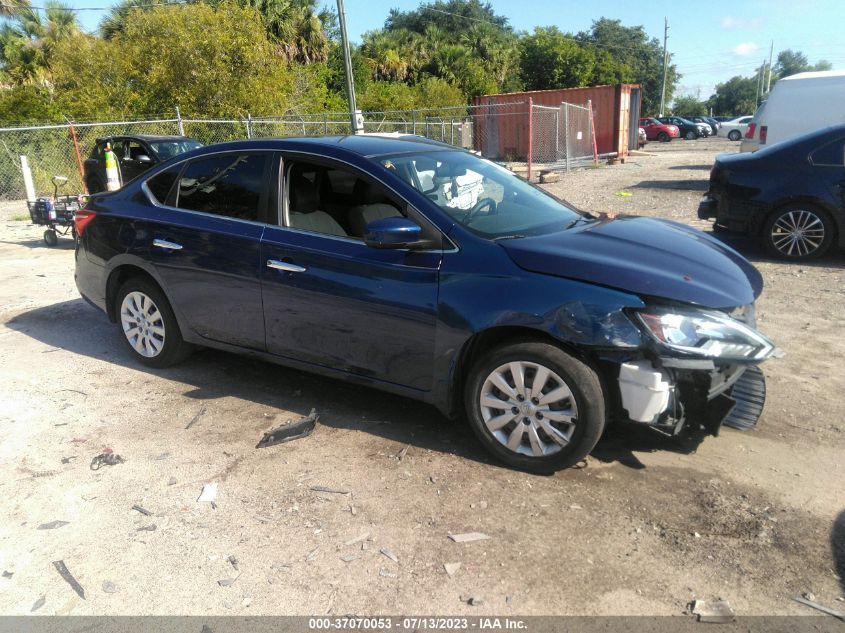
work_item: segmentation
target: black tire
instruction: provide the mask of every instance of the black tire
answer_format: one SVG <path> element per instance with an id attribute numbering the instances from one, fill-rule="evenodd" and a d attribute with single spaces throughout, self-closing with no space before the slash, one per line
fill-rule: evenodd
<path id="1" fill-rule="evenodd" d="M 464 404 L 470 426 L 484 447 L 500 460 L 514 468 L 537 473 L 548 473 L 571 467 L 587 456 L 597 443 L 605 427 L 605 401 L 600 379 L 591 367 L 552 344 L 528 340 L 511 343 L 488 352 L 474 364 L 469 373 L 465 388 Z M 487 380 L 496 369 L 511 362 L 517 362 L 541 365 L 557 375 L 569 389 L 575 406 L 574 429 L 570 428 L 569 443 L 562 447 L 552 441 L 550 436 L 544 431 L 539 435 L 553 452 L 539 456 L 525 455 L 510 449 L 486 425 L 480 400 Z M 503 434 L 511 434 L 520 425 L 533 426 L 534 418 L 520 417 L 531 413 L 517 413 L 516 418 L 500 429 Z M 520 442 L 524 450 L 532 450 L 529 434 L 523 429 Z M 550 377 L 547 390 L 542 394 L 554 391 L 554 378 Z M 530 375 L 526 372 L 524 375 L 526 386 Z M 534 414 L 538 418 L 542 418 L 542 414 Z M 536 424 L 544 424 L 538 419 Z M 530 405 L 524 399 L 523 404 Z"/>
<path id="2" fill-rule="evenodd" d="M 697 133 L 691 130 L 690 130 L 686 132 L 685 137 L 686 140 L 694 140 L 698 137 Z"/>
<path id="3" fill-rule="evenodd" d="M 44 231 L 43 237 L 45 244 L 49 247 L 53 247 L 57 245 L 58 241 L 58 237 L 56 231 L 52 229 L 48 229 Z"/>
<path id="4" fill-rule="evenodd" d="M 145 365 L 156 368 L 163 368 L 171 366 L 187 358 L 193 350 L 193 346 L 183 340 L 178 323 L 167 298 L 156 284 L 143 277 L 133 277 L 126 281 L 117 292 L 115 300 L 115 312 L 123 340 L 135 359 Z M 124 329 L 122 317 L 122 305 L 125 297 L 131 293 L 141 293 L 151 299 L 161 318 L 164 330 L 163 341 L 160 351 L 153 356 L 145 356 L 134 347 Z"/>
<path id="5" fill-rule="evenodd" d="M 668 134 L 668 133 L 662 131 L 658 133 L 657 138 L 658 141 L 663 143 L 668 142 L 672 139 L 671 138 Z"/>
<path id="6" fill-rule="evenodd" d="M 769 215 L 763 227 L 762 238 L 765 249 L 770 256 L 789 261 L 808 261 L 822 256 L 829 250 L 834 240 L 835 228 L 830 216 L 823 210 L 812 204 L 797 203 L 781 207 Z M 804 227 L 804 238 L 791 244 L 784 228 L 794 225 Z"/>
<path id="7" fill-rule="evenodd" d="M 740 140 L 742 135 L 741 134 L 738 130 L 731 130 L 728 135 L 728 139 L 735 142 Z"/>

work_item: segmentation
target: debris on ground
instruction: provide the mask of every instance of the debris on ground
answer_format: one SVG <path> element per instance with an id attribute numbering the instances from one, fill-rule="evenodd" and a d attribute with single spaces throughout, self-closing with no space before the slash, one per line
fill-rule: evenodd
<path id="1" fill-rule="evenodd" d="M 231 556 L 228 556 L 227 560 L 232 566 L 237 572 L 238 570 L 238 566 L 239 562 L 237 558 L 233 555 L 229 555 Z"/>
<path id="2" fill-rule="evenodd" d="M 399 561 L 398 556 L 390 549 L 385 547 L 380 549 L 380 553 L 393 561 L 393 562 L 398 563 Z"/>
<path id="3" fill-rule="evenodd" d="M 407 453 L 410 447 L 409 445 L 408 445 L 401 449 L 397 455 L 398 460 L 401 462 L 403 460 Z"/>
<path id="4" fill-rule="evenodd" d="M 365 532 L 355 538 L 345 542 L 344 545 L 347 546 L 351 546 L 367 540 L 370 536 L 370 532 Z"/>
<path id="5" fill-rule="evenodd" d="M 55 520 L 50 522 L 41 524 L 36 528 L 39 530 L 50 530 L 60 528 L 64 526 L 69 524 L 69 522 L 60 520 Z"/>
<path id="6" fill-rule="evenodd" d="M 483 533 L 477 532 L 469 532 L 471 533 L 455 534 L 449 534 L 448 538 L 457 543 L 465 543 L 477 541 L 490 539 L 491 537 Z"/>
<path id="7" fill-rule="evenodd" d="M 95 471 L 100 469 L 103 465 L 112 466 L 119 464 L 125 463 L 125 460 L 121 455 L 115 454 L 111 448 L 105 448 L 102 452 L 93 458 L 90 464 L 90 469 Z"/>
<path id="8" fill-rule="evenodd" d="M 83 600 L 86 599 L 84 590 L 82 587 L 70 572 L 66 566 L 63 560 L 61 560 L 52 562 L 60 575 Z"/>
<path id="9" fill-rule="evenodd" d="M 704 623 L 729 623 L 734 621 L 735 617 L 735 613 L 727 600 L 694 600 L 690 605 L 690 614 L 698 616 L 698 621 Z"/>
<path id="10" fill-rule="evenodd" d="M 379 571 L 379 575 L 380 577 L 391 578 L 397 578 L 397 575 L 382 568 L 380 568 Z"/>
<path id="11" fill-rule="evenodd" d="M 460 596 L 460 600 L 471 606 L 479 606 L 484 604 L 483 598 L 478 596 L 473 595 L 469 596 L 464 596 Z"/>
<path id="12" fill-rule="evenodd" d="M 306 555 L 305 560 L 307 562 L 311 562 L 317 558 L 318 554 L 319 546 L 317 546 Z"/>
<path id="13" fill-rule="evenodd" d="M 349 554 L 341 557 L 342 562 L 351 562 L 360 558 L 360 555 L 354 554 Z"/>
<path id="14" fill-rule="evenodd" d="M 289 420 L 286 424 L 265 433 L 261 440 L 257 443 L 256 448 L 263 448 L 290 441 L 310 435 L 313 431 L 319 418 L 316 409 L 312 409 L 310 413 L 306 418 L 293 423 Z"/>
<path id="15" fill-rule="evenodd" d="M 103 592 L 108 593 L 117 593 L 117 586 L 111 581 L 105 580 L 102 584 L 102 588 Z"/>
<path id="16" fill-rule="evenodd" d="M 167 485 L 170 486 L 174 485 L 177 483 L 177 479 L 174 477 L 170 477 Z"/>
<path id="17" fill-rule="evenodd" d="M 160 454 L 154 459 L 157 461 L 161 461 L 165 460 L 170 457 L 170 453 L 169 452 L 165 452 Z"/>
<path id="18" fill-rule="evenodd" d="M 152 516 L 153 513 L 139 505 L 135 504 L 137 505 L 133 505 L 131 509 L 136 511 L 146 516 Z"/>
<path id="19" fill-rule="evenodd" d="M 234 583 L 237 579 L 239 576 L 234 577 L 236 578 L 225 578 L 217 581 L 218 585 L 222 587 L 228 587 L 234 584 Z"/>
<path id="20" fill-rule="evenodd" d="M 14 574 L 14 572 L 11 572 L 7 570 L 4 570 L 2 573 L 2 577 L 7 578 L 12 578 Z"/>
<path id="21" fill-rule="evenodd" d="M 70 463 L 78 458 L 79 457 L 75 455 L 73 456 L 64 457 L 60 460 L 62 464 L 70 464 Z"/>
<path id="22" fill-rule="evenodd" d="M 213 507 L 215 505 L 218 489 L 218 482 L 212 482 L 204 485 L 200 495 L 197 500 L 198 503 L 205 502 L 212 504 Z"/>
<path id="23" fill-rule="evenodd" d="M 38 610 L 42 607 L 43 607 L 46 602 L 46 596 L 42 596 L 36 600 L 31 609 L 30 612 L 34 612 Z"/>
<path id="24" fill-rule="evenodd" d="M 310 487 L 310 491 L 318 492 L 334 494 L 339 494 L 343 495 L 350 494 L 350 491 L 334 489 L 323 486 L 314 486 Z"/>
<path id="25" fill-rule="evenodd" d="M 185 427 L 185 431 L 189 429 L 206 413 L 206 409 L 204 406 L 189 422 Z"/>
<path id="26" fill-rule="evenodd" d="M 150 524 L 150 525 L 138 528 L 137 531 L 147 531 L 151 532 L 157 530 L 157 525 L 155 524 Z"/>
<path id="27" fill-rule="evenodd" d="M 845 613 L 835 610 L 820 604 L 806 597 L 799 597 L 793 598 L 796 602 L 817 610 L 845 622 Z M 814 594 L 808 593 L 803 594 L 812 596 Z"/>
<path id="28" fill-rule="evenodd" d="M 451 577 L 461 568 L 461 562 L 455 563 L 444 563 L 443 567 L 449 577 Z"/>

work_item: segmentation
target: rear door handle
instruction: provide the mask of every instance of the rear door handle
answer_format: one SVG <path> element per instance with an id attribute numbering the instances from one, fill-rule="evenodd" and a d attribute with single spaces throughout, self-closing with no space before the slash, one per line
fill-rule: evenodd
<path id="1" fill-rule="evenodd" d="M 287 272 L 305 272 L 307 268 L 300 266 L 288 262 L 277 260 L 271 259 L 267 261 L 267 267 L 273 269 L 279 270 Z"/>
<path id="2" fill-rule="evenodd" d="M 153 246 L 168 250 L 180 250 L 184 247 L 182 245 L 172 242 L 160 239 L 153 239 Z"/>

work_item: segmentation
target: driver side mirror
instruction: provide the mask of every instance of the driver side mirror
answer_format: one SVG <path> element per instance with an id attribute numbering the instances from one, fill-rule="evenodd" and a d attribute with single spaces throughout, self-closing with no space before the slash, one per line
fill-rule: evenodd
<path id="1" fill-rule="evenodd" d="M 421 240 L 422 230 L 420 226 L 405 217 L 389 217 L 370 222 L 365 229 L 364 241 L 367 246 L 380 249 L 405 249 L 419 244 Z"/>
<path id="2" fill-rule="evenodd" d="M 153 161 L 151 157 L 147 155 L 143 154 L 142 154 L 135 157 L 135 160 L 139 163 L 148 165 L 153 163 Z"/>

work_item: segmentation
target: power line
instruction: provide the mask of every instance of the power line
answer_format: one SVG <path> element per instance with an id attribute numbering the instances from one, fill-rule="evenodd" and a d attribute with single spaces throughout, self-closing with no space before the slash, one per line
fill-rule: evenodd
<path id="1" fill-rule="evenodd" d="M 191 4 L 195 3 L 195 0 L 173 0 L 168 2 L 159 2 L 138 4 L 134 4 L 127 6 L 121 6 L 119 5 L 107 7 L 72 7 L 56 6 L 50 7 L 13 5 L 13 4 L 0 3 L 0 7 L 19 10 L 29 9 L 43 11 L 49 10 L 75 12 L 88 11 L 109 11 L 117 9 L 129 9 Z"/>

